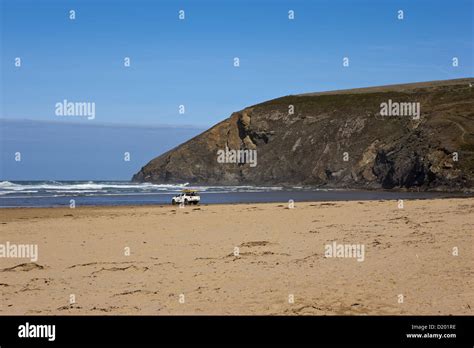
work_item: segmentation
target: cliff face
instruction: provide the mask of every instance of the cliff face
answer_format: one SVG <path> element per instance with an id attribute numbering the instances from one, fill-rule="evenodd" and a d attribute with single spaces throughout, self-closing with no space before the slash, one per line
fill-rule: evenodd
<path id="1" fill-rule="evenodd" d="M 188 182 L 192 184 L 217 185 L 307 185 L 346 188 L 408 188 L 448 190 L 458 190 L 474 188 L 474 78 L 308 94 L 283 97 L 252 106 L 233 114 L 228 118 L 200 135 L 152 160 L 133 176 L 133 180 L 160 183 L 175 183 Z M 218 163 L 218 150 L 255 149 L 257 157 L 256 166 L 249 163 Z M 399 112 L 408 111 L 407 104 L 402 103 L 419 103 L 420 115 L 419 120 L 413 112 L 417 108 L 413 105 L 412 114 L 404 116 L 395 116 L 397 102 L 400 107 Z M 383 116 L 387 109 L 380 105 L 386 105 L 393 116 Z"/>

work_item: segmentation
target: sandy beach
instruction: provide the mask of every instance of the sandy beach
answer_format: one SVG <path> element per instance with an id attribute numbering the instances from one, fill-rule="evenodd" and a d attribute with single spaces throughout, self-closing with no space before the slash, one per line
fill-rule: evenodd
<path id="1" fill-rule="evenodd" d="M 405 200 L 403 209 L 399 209 L 397 201 L 372 201 L 296 203 L 293 209 L 282 203 L 187 206 L 183 208 L 167 206 L 46 208 L 13 208 L 0 210 L 0 244 L 38 244 L 38 260 L 0 257 L 0 314 L 66 314 L 135 314 L 314 315 L 414 314 L 423 315 L 474 314 L 473 249 L 474 199 Z M 352 257 L 327 257 L 326 247 L 334 243 L 364 246 L 363 260 Z"/>

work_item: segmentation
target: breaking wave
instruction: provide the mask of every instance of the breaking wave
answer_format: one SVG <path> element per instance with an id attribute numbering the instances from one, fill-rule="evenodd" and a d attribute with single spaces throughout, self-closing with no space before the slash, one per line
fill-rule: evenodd
<path id="1" fill-rule="evenodd" d="M 189 183 L 177 184 L 162 184 L 140 183 L 113 181 L 12 181 L 2 181 L 0 184 L 0 196 L 5 197 L 13 196 L 18 197 L 39 196 L 43 197 L 48 196 L 56 197 L 61 196 L 80 196 L 85 195 L 89 196 L 98 195 L 111 195 L 150 194 L 168 194 L 180 192 L 184 188 L 191 188 L 196 189 L 202 192 L 213 193 L 238 192 L 256 192 L 282 190 L 282 187 L 265 187 L 243 186 L 190 186 Z"/>

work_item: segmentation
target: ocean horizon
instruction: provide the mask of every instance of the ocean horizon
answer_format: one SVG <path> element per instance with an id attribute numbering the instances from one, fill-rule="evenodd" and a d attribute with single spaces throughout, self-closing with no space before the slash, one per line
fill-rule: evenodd
<path id="1" fill-rule="evenodd" d="M 171 204 L 172 197 L 178 194 L 184 189 L 194 189 L 200 192 L 201 204 L 263 203 L 278 202 L 283 203 L 291 200 L 295 202 L 326 201 L 392 200 L 405 199 L 424 199 L 462 197 L 472 197 L 473 193 L 465 192 L 410 192 L 387 190 L 362 190 L 323 188 L 296 186 L 292 187 L 276 186 L 214 186 L 192 185 L 188 183 L 165 184 L 139 183 L 128 181 L 98 181 L 92 180 L 70 181 L 46 181 L 0 181 L 0 208 L 19 207 L 68 207 L 72 202 L 76 206 L 119 206 L 162 205 Z"/>

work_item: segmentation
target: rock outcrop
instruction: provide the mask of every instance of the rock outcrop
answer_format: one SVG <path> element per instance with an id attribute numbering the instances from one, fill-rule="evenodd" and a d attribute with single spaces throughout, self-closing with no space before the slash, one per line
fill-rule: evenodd
<path id="1" fill-rule="evenodd" d="M 465 190 L 474 188 L 474 78 L 461 79 L 288 96 L 268 101 L 234 113 L 228 118 L 198 136 L 150 161 L 133 177 L 133 181 L 161 183 L 183 183 L 210 185 L 277 185 L 320 186 L 336 188 L 367 188 L 435 190 Z M 227 149 L 255 150 L 257 154 L 257 166 L 252 166 L 248 163 L 218 163 L 217 158 L 218 151 Z M 381 104 L 388 103 L 419 103 L 421 115 L 385 116 Z"/>

